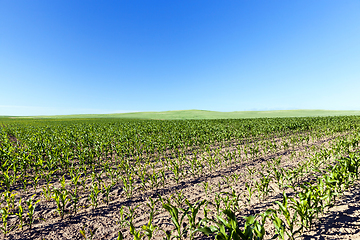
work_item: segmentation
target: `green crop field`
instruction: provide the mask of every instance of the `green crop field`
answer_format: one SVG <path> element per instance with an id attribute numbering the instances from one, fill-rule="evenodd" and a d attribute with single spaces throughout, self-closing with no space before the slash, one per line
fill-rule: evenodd
<path id="1" fill-rule="evenodd" d="M 46 116 L 36 116 L 30 118 L 121 118 L 144 119 L 159 119 L 163 120 L 180 119 L 231 119 L 254 118 L 262 118 L 285 117 L 305 117 L 328 116 L 337 116 L 356 115 L 360 115 L 360 111 L 347 111 L 325 110 L 284 110 L 262 111 L 246 111 L 224 112 L 211 111 L 199 110 L 181 110 L 177 111 L 149 112 L 116 113 L 112 114 L 88 114 L 68 115 Z"/>
<path id="2" fill-rule="evenodd" d="M 311 110 L 224 113 L 194 110 L 150 113 L 130 113 L 126 114 L 62 116 L 47 118 L 0 118 L 0 159 L 1 239 L 215 239 L 305 239 L 313 233 L 342 198 L 344 193 L 351 194 L 350 190 L 358 183 L 360 162 L 359 142 L 360 116 L 299 117 L 301 116 L 342 115 L 346 112 Z M 345 114 L 357 115 L 354 111 Z M 161 121 L 148 119 L 166 119 Z"/>

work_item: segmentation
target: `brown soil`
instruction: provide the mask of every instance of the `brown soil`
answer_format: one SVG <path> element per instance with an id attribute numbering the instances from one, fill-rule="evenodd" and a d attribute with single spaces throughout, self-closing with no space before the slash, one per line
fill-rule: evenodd
<path id="1" fill-rule="evenodd" d="M 94 239 L 116 239 L 119 231 L 123 232 L 125 239 L 133 239 L 126 229 L 121 229 L 119 222 L 120 218 L 119 210 L 123 206 L 133 208 L 139 205 L 135 212 L 134 225 L 138 229 L 148 221 L 149 208 L 145 205 L 149 197 L 156 198 L 159 194 L 165 199 L 172 196 L 172 200 L 180 190 L 191 203 L 204 199 L 212 200 L 217 193 L 234 190 L 241 195 L 239 204 L 242 208 L 237 212 L 238 216 L 260 213 L 269 208 L 275 206 L 273 201 L 282 199 L 281 191 L 275 183 L 271 185 L 273 190 L 265 200 L 260 200 L 254 195 L 250 207 L 247 203 L 247 192 L 245 188 L 245 182 L 249 180 L 247 176 L 249 168 L 261 171 L 266 162 L 270 162 L 275 158 L 281 157 L 281 167 L 291 169 L 307 159 L 306 151 L 315 146 L 317 150 L 329 147 L 330 143 L 337 137 L 344 137 L 346 133 L 341 136 L 336 136 L 309 142 L 295 148 L 281 149 L 276 152 L 269 152 L 268 155 L 245 161 L 245 154 L 239 154 L 238 158 L 243 159 L 241 163 L 237 162 L 228 167 L 219 168 L 211 173 L 206 166 L 203 174 L 190 176 L 178 183 L 168 179 L 165 187 L 150 189 L 144 192 L 138 188 L 134 190 L 134 196 L 128 200 L 124 195 L 121 184 L 117 184 L 113 189 L 113 195 L 109 205 L 102 203 L 95 209 L 89 208 L 89 201 L 84 194 L 79 203 L 80 208 L 75 216 L 67 214 L 62 221 L 56 212 L 56 206 L 53 200 L 46 201 L 41 193 L 43 185 L 39 186 L 37 190 L 30 189 L 28 193 L 20 192 L 15 196 L 26 199 L 35 194 L 35 199 L 43 199 L 38 204 L 36 209 L 35 222 L 31 230 L 25 225 L 23 231 L 16 229 L 5 237 L 1 235 L 0 239 L 83 239 L 79 231 L 83 228 L 90 237 L 90 230 L 95 231 Z M 360 222 L 359 218 L 360 210 L 360 187 L 352 187 L 339 201 L 338 206 L 333 208 L 325 217 L 323 215 L 313 231 L 305 233 L 301 238 L 306 239 L 360 239 Z M 158 213 L 154 219 L 153 224 L 164 230 L 170 230 L 174 229 L 169 213 L 163 211 Z M 238 173 L 240 176 L 237 182 L 231 181 L 232 190 L 227 184 L 226 177 L 233 176 Z M 237 152 L 236 146 L 231 146 L 220 149 L 222 153 Z M 212 191 L 205 193 L 203 185 L 207 181 L 211 187 Z M 9 216 L 10 226 L 14 226 L 17 221 L 17 217 Z M 158 231 L 155 235 L 155 239 L 161 239 L 164 235 L 162 231 Z M 192 153 L 188 153 L 187 159 L 192 159 Z M 208 154 L 204 153 L 199 157 L 206 158 Z M 206 239 L 198 233 L 197 238 Z M 215 212 L 214 206 L 207 206 Z M 252 180 L 257 180 L 258 176 L 253 176 Z M 269 229 L 270 237 L 274 229 Z M 89 178 L 85 185 L 91 184 Z M 275 140 L 279 142 L 284 141 L 280 138 Z M 198 217 L 203 217 L 202 210 Z"/>

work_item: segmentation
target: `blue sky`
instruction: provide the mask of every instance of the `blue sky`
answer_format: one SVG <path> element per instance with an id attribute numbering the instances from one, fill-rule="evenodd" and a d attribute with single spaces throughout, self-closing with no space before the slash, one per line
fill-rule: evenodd
<path id="1" fill-rule="evenodd" d="M 46 0 L 40 1 L 0 0 L 0 115 L 24 115 L 90 113 L 105 113 L 139 111 L 157 111 L 191 109 L 223 111 L 297 109 L 360 110 L 360 1 L 302 0 L 267 0 L 219 1 L 203 0 L 146 1 L 128 0 L 107 1 L 77 0 Z"/>

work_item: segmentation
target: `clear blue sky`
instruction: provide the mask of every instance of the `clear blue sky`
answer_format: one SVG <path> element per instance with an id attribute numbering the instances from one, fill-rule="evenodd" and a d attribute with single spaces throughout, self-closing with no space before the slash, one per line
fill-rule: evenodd
<path id="1" fill-rule="evenodd" d="M 113 1 L 71 0 L 0 0 L 0 115 L 22 115 L 123 112 L 136 111 L 157 111 L 191 109 L 226 111 L 290 109 L 311 109 L 360 110 L 360 1 L 302 0 L 263 0 L 223 1 L 177 0 L 155 1 L 119 0 Z"/>

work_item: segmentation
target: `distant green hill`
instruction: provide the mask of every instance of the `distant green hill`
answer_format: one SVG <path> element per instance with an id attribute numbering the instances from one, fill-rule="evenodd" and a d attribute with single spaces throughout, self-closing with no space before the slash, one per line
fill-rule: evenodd
<path id="1" fill-rule="evenodd" d="M 200 110 L 181 110 L 177 111 L 149 112 L 116 113 L 112 114 L 89 114 L 67 115 L 45 116 L 25 117 L 28 118 L 121 118 L 144 119 L 160 119 L 164 120 L 179 119 L 231 119 L 244 118 L 287 117 L 301 117 L 324 116 L 332 116 L 355 115 L 360 115 L 360 111 L 346 111 L 324 110 L 285 110 L 263 111 L 245 111 L 223 112 Z"/>

